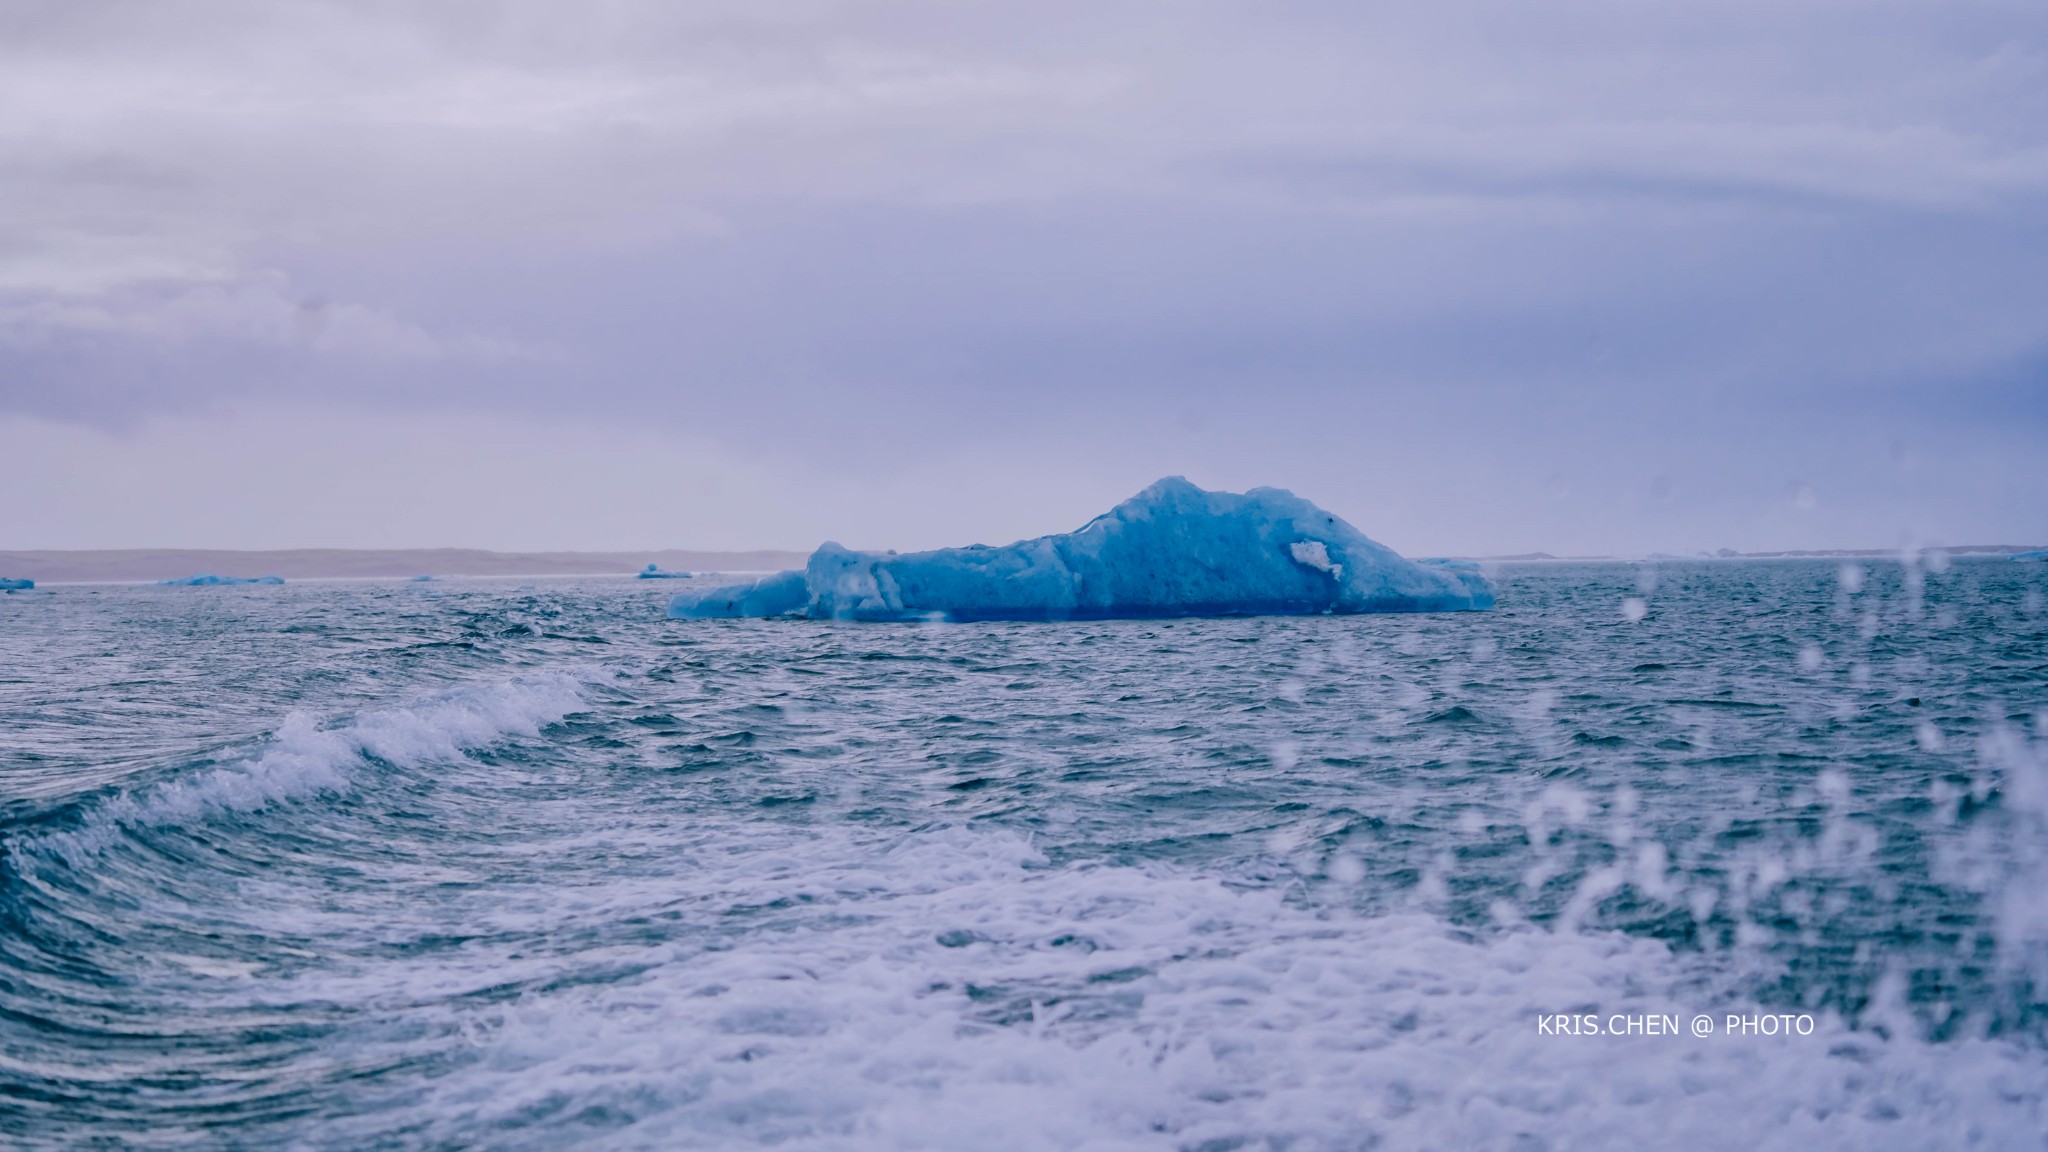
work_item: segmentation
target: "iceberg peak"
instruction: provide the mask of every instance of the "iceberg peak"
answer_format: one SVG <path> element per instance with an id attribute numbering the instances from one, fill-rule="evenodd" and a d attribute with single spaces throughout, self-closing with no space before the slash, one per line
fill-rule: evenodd
<path id="1" fill-rule="evenodd" d="M 1476 566 L 1411 563 L 1341 519 L 1283 489 L 1264 487 L 1241 493 L 1207 491 L 1176 475 L 1160 480 L 1076 530 L 995 547 L 979 545 L 914 553 L 856 551 L 829 541 L 814 552 L 805 568 L 738 585 L 681 593 L 670 602 L 669 616 L 680 618 L 789 615 L 846 620 L 1048 620 L 1200 616 L 1482 610 L 1493 605 L 1493 585 Z"/>

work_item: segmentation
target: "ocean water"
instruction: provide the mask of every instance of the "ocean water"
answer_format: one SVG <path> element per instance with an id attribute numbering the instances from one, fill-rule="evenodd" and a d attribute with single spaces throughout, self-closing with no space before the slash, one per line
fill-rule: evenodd
<path id="1" fill-rule="evenodd" d="M 1453 615 L 928 626 L 664 620 L 667 586 L 617 580 L 306 583 L 270 588 L 57 587 L 0 597 L 0 1144 L 37 1147 L 1068 1149 L 2040 1148 L 2048 1116 L 2048 566 L 1935 561 L 1506 566 L 1495 612 Z"/>

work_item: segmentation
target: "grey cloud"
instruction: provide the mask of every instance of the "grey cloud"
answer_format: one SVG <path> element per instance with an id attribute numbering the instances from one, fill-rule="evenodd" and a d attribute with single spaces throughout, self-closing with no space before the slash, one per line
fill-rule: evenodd
<path id="1" fill-rule="evenodd" d="M 671 427 L 765 460 L 915 469 L 942 445 L 1123 453 L 1169 470 L 1384 489 L 1404 467 L 1455 459 L 1459 506 L 1509 493 L 1498 523 L 1536 522 L 1542 476 L 1576 467 L 1576 492 L 1646 488 L 1677 457 L 1691 462 L 1669 501 L 1626 513 L 1639 528 L 1676 515 L 1730 533 L 1796 475 L 1816 485 L 1822 512 L 1863 499 L 1859 532 L 1902 515 L 1888 444 L 2018 467 L 2047 441 L 2048 10 L 2027 3 L 1824 0 L 1803 4 L 1487 3 L 1450 5 L 954 4 L 10 4 L 0 25 L 0 410 L 110 428 L 255 402 L 337 403 L 392 415 L 438 408 Z M 2043 482 L 1971 487 L 1961 463 L 1913 478 L 1914 501 L 1992 501 L 2017 525 Z"/>

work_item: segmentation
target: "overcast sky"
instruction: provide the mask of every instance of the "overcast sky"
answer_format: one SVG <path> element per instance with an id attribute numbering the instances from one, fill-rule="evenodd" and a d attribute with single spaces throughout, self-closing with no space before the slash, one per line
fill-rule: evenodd
<path id="1" fill-rule="evenodd" d="M 541 548 L 935 546 L 1068 530 L 1164 473 L 1213 487 L 1288 486 L 1408 553 L 1582 552 L 2048 542 L 2048 5 L 2036 0 L 1565 0 L 1414 4 L 628 2 L 349 3 L 8 0 L 0 25 L 0 548 L 398 546 Z"/>

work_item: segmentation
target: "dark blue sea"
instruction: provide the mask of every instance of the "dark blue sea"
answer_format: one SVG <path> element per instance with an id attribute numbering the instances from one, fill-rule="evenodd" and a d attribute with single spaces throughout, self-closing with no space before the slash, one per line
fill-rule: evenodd
<path id="1" fill-rule="evenodd" d="M 597 1149 L 1881 1149 L 2042 1148 L 2048 1120 L 2048 565 L 1931 556 L 1879 560 L 1503 566 L 1492 613 L 987 625 L 665 620 L 666 580 L 311 582 L 259 588 L 59 586 L 0 596 L 0 1144 L 16 1148 Z"/>

